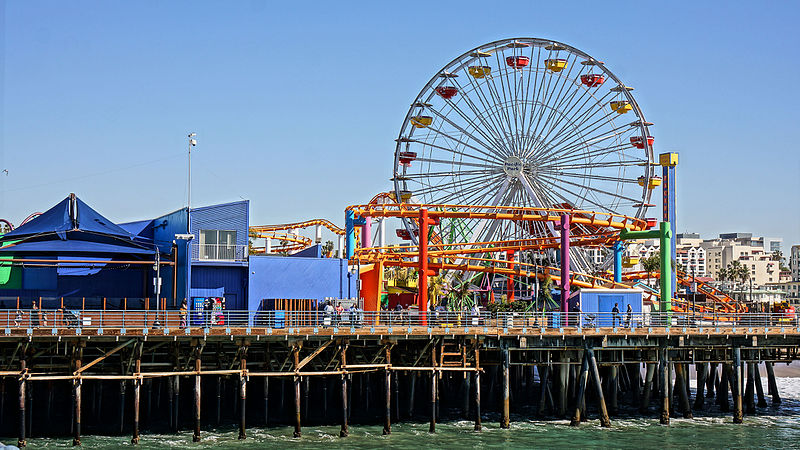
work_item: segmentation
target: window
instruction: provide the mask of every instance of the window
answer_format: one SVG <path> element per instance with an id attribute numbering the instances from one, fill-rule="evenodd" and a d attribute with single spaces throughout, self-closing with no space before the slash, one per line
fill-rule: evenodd
<path id="1" fill-rule="evenodd" d="M 199 259 L 218 260 L 236 260 L 236 231 L 224 230 L 200 230 L 199 235 Z"/>

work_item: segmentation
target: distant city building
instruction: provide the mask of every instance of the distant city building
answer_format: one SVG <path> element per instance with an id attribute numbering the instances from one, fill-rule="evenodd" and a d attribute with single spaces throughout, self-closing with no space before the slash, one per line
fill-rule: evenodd
<path id="1" fill-rule="evenodd" d="M 800 282 L 800 245 L 793 245 L 791 248 L 789 258 L 789 265 L 791 277 L 792 281 Z"/>

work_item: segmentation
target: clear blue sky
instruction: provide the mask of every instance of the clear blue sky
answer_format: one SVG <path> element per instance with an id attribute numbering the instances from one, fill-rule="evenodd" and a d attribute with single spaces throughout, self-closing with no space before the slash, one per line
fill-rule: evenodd
<path id="1" fill-rule="evenodd" d="M 341 223 L 345 205 L 365 202 L 390 186 L 395 138 L 410 103 L 430 77 L 455 56 L 488 41 L 520 36 L 549 38 L 569 43 L 604 61 L 634 92 L 653 130 L 656 152 L 679 151 L 679 231 L 696 231 L 709 238 L 721 232 L 744 231 L 785 238 L 785 244 L 800 243 L 800 155 L 796 133 L 800 100 L 800 4 L 792 2 L 502 2 L 495 5 L 485 2 L 302 2 L 201 2 L 1 1 L 0 170 L 7 168 L 9 175 L 0 174 L 0 216 L 17 223 L 31 212 L 49 207 L 73 191 L 115 222 L 151 217 L 182 207 L 186 197 L 186 133 L 197 131 L 199 144 L 193 155 L 193 205 L 251 199 L 251 224 L 325 217 Z"/>

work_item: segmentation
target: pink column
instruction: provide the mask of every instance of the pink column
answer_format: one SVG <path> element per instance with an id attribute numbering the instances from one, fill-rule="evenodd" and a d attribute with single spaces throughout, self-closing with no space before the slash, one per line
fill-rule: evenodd
<path id="1" fill-rule="evenodd" d="M 367 248 L 372 247 L 371 236 L 371 217 L 365 217 L 365 222 L 361 230 L 361 234 L 362 248 Z"/>
<path id="2" fill-rule="evenodd" d="M 560 224 L 561 232 L 561 244 L 560 248 L 561 264 L 561 310 L 562 324 L 568 326 L 567 314 L 568 306 L 568 299 L 570 292 L 570 258 L 569 254 L 570 222 L 570 216 L 566 214 L 561 216 Z"/>

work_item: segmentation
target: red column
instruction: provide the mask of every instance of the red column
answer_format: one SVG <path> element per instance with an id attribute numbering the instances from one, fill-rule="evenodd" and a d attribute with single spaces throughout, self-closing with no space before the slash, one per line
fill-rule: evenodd
<path id="1" fill-rule="evenodd" d="M 428 210 L 423 208 L 419 212 L 419 235 L 418 239 L 419 247 L 418 276 L 418 305 L 420 316 L 420 325 L 427 326 L 428 281 L 428 225 Z"/>
<path id="2" fill-rule="evenodd" d="M 514 293 L 514 275 L 509 275 L 507 282 L 507 299 L 509 302 L 513 302 L 515 298 Z M 513 270 L 514 268 L 514 262 L 515 252 L 512 250 L 507 250 L 506 252 L 507 268 Z"/>

